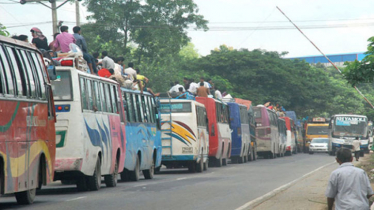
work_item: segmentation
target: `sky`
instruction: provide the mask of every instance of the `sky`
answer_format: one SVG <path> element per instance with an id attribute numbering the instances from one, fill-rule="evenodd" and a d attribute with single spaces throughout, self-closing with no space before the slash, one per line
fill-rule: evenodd
<path id="1" fill-rule="evenodd" d="M 358 52 L 365 52 L 368 43 L 367 39 L 373 35 L 374 25 L 374 1 L 368 0 L 353 1 L 349 0 L 260 0 L 193 0 L 199 6 L 199 14 L 209 21 L 209 32 L 188 30 L 188 34 L 200 55 L 207 55 L 212 50 L 223 44 L 237 49 L 246 48 L 250 50 L 257 49 L 263 49 L 268 51 L 289 52 L 286 57 L 296 57 L 320 54 L 302 34 L 277 10 L 276 6 L 282 9 L 284 13 L 300 27 L 310 29 L 301 29 L 325 54 L 334 54 Z M 28 3 L 24 5 L 19 4 L 17 0 L 0 0 L 0 23 L 6 26 L 11 34 L 25 34 L 30 36 L 30 29 L 35 26 L 40 28 L 51 42 L 52 36 L 51 10 L 37 3 Z M 58 10 L 58 20 L 62 20 L 71 30 L 75 25 L 75 4 L 67 3 Z M 86 22 L 85 17 L 89 14 L 84 6 L 80 7 L 81 21 Z"/>

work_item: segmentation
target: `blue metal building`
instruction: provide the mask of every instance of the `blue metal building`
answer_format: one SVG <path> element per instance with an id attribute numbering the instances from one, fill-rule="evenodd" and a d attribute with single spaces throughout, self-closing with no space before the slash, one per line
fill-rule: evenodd
<path id="1" fill-rule="evenodd" d="M 327 56 L 330 60 L 336 64 L 342 64 L 346 61 L 352 61 L 356 60 L 361 61 L 366 55 L 362 52 L 358 52 L 360 53 L 353 53 L 335 54 L 327 55 Z M 318 55 L 316 56 L 305 56 L 299 57 L 285 58 L 293 60 L 296 59 L 304 60 L 309 63 L 312 64 L 322 63 L 323 64 L 327 64 L 329 63 L 327 59 L 323 56 L 322 55 Z"/>

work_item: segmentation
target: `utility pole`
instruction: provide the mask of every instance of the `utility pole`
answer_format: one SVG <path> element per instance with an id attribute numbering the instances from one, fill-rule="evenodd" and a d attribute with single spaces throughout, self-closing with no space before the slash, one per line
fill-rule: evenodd
<path id="1" fill-rule="evenodd" d="M 57 12 L 56 3 L 54 0 L 51 4 L 52 17 L 53 29 L 53 34 L 57 33 L 58 32 L 57 21 Z"/>
<path id="2" fill-rule="evenodd" d="M 80 26 L 80 11 L 79 7 L 80 7 L 79 1 L 76 1 L 75 3 L 76 17 L 76 26 Z"/>

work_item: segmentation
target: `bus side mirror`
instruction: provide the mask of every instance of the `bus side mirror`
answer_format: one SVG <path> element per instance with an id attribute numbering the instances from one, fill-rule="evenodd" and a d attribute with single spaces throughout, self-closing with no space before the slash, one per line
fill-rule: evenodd
<path id="1" fill-rule="evenodd" d="M 54 65 L 49 65 L 47 69 L 50 81 L 51 80 L 56 80 L 57 78 L 56 69 Z"/>

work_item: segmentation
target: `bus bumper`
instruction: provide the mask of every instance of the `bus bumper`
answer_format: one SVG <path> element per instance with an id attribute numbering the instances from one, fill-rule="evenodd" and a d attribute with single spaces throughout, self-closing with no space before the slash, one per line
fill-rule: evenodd
<path id="1" fill-rule="evenodd" d="M 82 167 L 83 159 L 84 158 L 61 158 L 57 159 L 56 157 L 55 164 L 55 170 L 56 172 L 71 171 L 80 171 Z"/>

